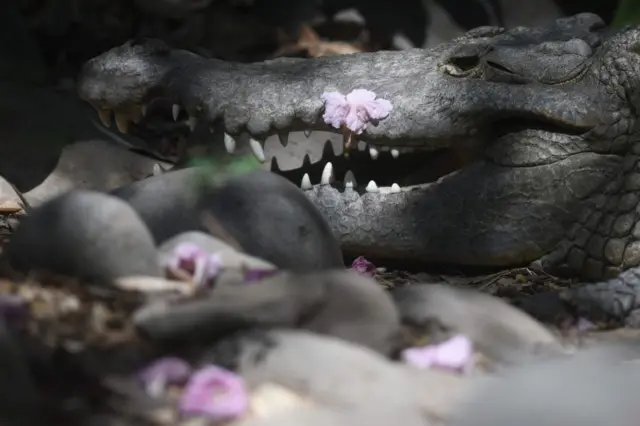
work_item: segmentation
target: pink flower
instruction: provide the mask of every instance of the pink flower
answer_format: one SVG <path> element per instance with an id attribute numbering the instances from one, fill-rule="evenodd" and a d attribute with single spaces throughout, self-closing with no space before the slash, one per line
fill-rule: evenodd
<path id="1" fill-rule="evenodd" d="M 375 265 L 371 262 L 367 260 L 362 256 L 357 257 L 352 263 L 351 268 L 352 269 L 364 275 L 370 276 L 374 276 L 376 271 Z"/>
<path id="2" fill-rule="evenodd" d="M 323 117 L 325 123 L 330 125 L 337 129 L 344 126 L 357 134 L 361 134 L 369 122 L 381 120 L 387 117 L 390 113 L 392 109 L 392 104 L 388 100 L 382 99 L 376 99 L 376 94 L 371 91 L 363 89 L 355 89 L 346 96 L 339 92 L 325 92 L 321 97 L 325 104 L 325 109 Z"/>
<path id="3" fill-rule="evenodd" d="M 438 368 L 465 373 L 470 371 L 473 366 L 473 344 L 468 338 L 459 335 L 439 344 L 406 349 L 402 352 L 401 356 L 404 362 L 423 369 L 434 368 Z"/>
<path id="4" fill-rule="evenodd" d="M 244 414 L 249 406 L 249 397 L 241 377 L 230 371 L 214 365 L 209 365 L 194 373 L 184 389 L 179 402 L 180 411 L 185 414 L 196 415 L 203 415 L 215 421 L 230 420 L 237 418 Z"/>
<path id="5" fill-rule="evenodd" d="M 138 377 L 144 386 L 148 394 L 155 397 L 161 396 L 167 385 L 176 384 L 182 384 L 187 381 L 191 373 L 191 368 L 187 362 L 179 358 L 173 357 L 164 357 L 152 363 L 138 373 Z"/>
<path id="6" fill-rule="evenodd" d="M 199 286 L 207 285 L 211 281 L 216 278 L 220 271 L 221 267 L 221 259 L 219 255 L 209 253 L 203 250 L 197 244 L 186 242 L 182 242 L 174 248 L 173 255 L 170 260 L 168 267 L 175 270 L 181 269 L 190 273 L 193 277 L 193 281 Z"/>

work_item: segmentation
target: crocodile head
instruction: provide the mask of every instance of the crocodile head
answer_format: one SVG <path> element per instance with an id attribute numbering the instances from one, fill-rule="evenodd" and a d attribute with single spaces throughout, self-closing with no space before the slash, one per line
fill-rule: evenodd
<path id="1" fill-rule="evenodd" d="M 91 60 L 84 66 L 79 79 L 79 95 L 102 113 L 115 111 L 117 123 L 137 118 L 141 107 L 162 97 L 173 105 L 173 112 L 186 111 L 190 123 L 204 123 L 222 132 L 226 147 L 233 146 L 241 133 L 249 133 L 249 143 L 260 158 L 265 138 L 277 135 L 284 144 L 290 131 L 339 131 L 323 122 L 323 92 L 335 91 L 346 93 L 359 88 L 370 90 L 393 104 L 392 113 L 355 136 L 366 152 L 355 151 L 346 159 L 330 152 L 331 164 L 304 164 L 303 168 L 283 173 L 298 182 L 327 218 L 347 252 L 385 258 L 466 265 L 509 266 L 525 263 L 552 252 L 571 256 L 566 248 L 586 228 L 589 240 L 580 247 L 583 259 L 568 263 L 578 272 L 589 270 L 596 250 L 586 250 L 597 231 L 584 225 L 619 188 L 620 175 L 626 168 L 635 128 L 635 90 L 640 61 L 635 52 L 636 29 L 609 35 L 601 19 L 591 14 L 579 14 L 542 28 L 505 30 L 492 27 L 477 28 L 457 39 L 429 50 L 366 53 L 313 59 L 281 59 L 251 64 L 229 63 L 167 48 L 158 42 L 127 43 Z M 597 258 L 600 275 L 608 266 L 603 247 Z M 356 170 L 356 179 L 369 184 L 358 186 L 347 169 Z"/>

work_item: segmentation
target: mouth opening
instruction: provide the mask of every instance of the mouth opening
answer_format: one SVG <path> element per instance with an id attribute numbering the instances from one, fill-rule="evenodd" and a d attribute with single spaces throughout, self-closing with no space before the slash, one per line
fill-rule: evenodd
<path id="1" fill-rule="evenodd" d="M 581 135 L 590 129 L 577 127 L 563 121 L 562 117 L 546 117 L 539 114 L 502 118 L 490 123 L 473 137 L 450 142 L 448 147 L 435 149 L 432 141 L 424 144 L 425 149 L 414 143 L 402 147 L 381 145 L 377 142 L 375 148 L 360 140 L 356 149 L 349 150 L 347 155 L 334 152 L 331 142 L 327 140 L 321 159 L 312 164 L 307 156 L 301 167 L 286 171 L 281 170 L 277 163 L 277 157 L 272 159 L 271 170 L 306 190 L 317 184 L 331 184 L 339 189 L 352 188 L 360 193 L 369 192 L 394 193 L 407 188 L 430 184 L 467 166 L 481 158 L 489 144 L 503 143 L 507 136 L 532 131 L 540 131 L 570 135 Z M 179 159 L 186 149 L 186 137 L 196 126 L 184 109 L 166 99 L 154 98 L 142 107 L 114 113 L 117 128 L 122 133 L 131 133 L 148 142 L 155 141 L 155 150 L 163 157 Z M 111 111 L 97 107 L 102 124 L 110 128 L 112 118 Z M 264 161 L 264 145 L 249 144 L 255 156 Z M 127 123 L 133 110 L 137 113 L 140 123 Z M 228 146 L 225 138 L 225 147 L 231 155 L 235 148 Z"/>
<path id="2" fill-rule="evenodd" d="M 529 131 L 540 131 L 573 135 L 583 134 L 585 130 L 537 117 L 515 117 L 494 122 L 485 138 L 475 141 L 473 145 L 452 143 L 450 147 L 433 150 L 410 148 L 394 149 L 395 153 L 388 147 L 379 147 L 374 156 L 365 142 L 359 142 L 358 149 L 350 151 L 348 156 L 334 153 L 331 143 L 327 142 L 321 159 L 312 164 L 307 156 L 301 168 L 284 171 L 280 170 L 276 158 L 272 159 L 271 171 L 286 178 L 304 189 L 309 189 L 313 185 L 329 183 L 340 189 L 344 189 L 347 185 L 360 192 L 390 192 L 399 192 L 404 188 L 434 183 L 439 179 L 465 167 L 482 157 L 488 144 L 502 143 L 506 137 Z"/>
<path id="3" fill-rule="evenodd" d="M 462 167 L 459 159 L 454 150 L 448 148 L 431 151 L 415 149 L 406 149 L 397 157 L 393 155 L 389 149 L 381 149 L 374 160 L 365 146 L 363 150 L 361 142 L 359 149 L 350 151 L 348 157 L 334 154 L 332 149 L 325 149 L 321 160 L 313 164 L 306 158 L 302 168 L 285 171 L 278 170 L 277 159 L 272 160 L 271 170 L 304 188 L 306 174 L 311 185 L 331 183 L 338 187 L 344 188 L 350 181 L 354 189 L 370 187 L 372 181 L 377 189 L 386 188 L 391 191 L 391 187 L 395 185 L 401 188 L 433 182 L 442 177 Z M 331 181 L 326 183 L 325 171 L 329 162 L 331 166 Z"/>

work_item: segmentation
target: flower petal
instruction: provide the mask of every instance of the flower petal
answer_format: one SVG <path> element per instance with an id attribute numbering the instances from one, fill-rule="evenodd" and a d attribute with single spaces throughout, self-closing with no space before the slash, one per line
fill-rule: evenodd
<path id="1" fill-rule="evenodd" d="M 371 102 L 375 100 L 376 96 L 375 92 L 364 89 L 353 89 L 346 97 L 346 102 L 352 105 L 357 104 L 363 104 Z"/>
<path id="2" fill-rule="evenodd" d="M 357 134 L 361 134 L 364 129 L 369 121 L 369 117 L 367 113 L 365 108 L 361 105 L 350 105 L 347 115 L 344 122 L 345 126 Z"/>
<path id="3" fill-rule="evenodd" d="M 241 377 L 232 372 L 214 365 L 209 365 L 194 373 L 185 388 L 179 402 L 180 411 L 185 414 L 203 415 L 215 421 L 235 419 L 245 413 L 249 405 L 249 397 Z"/>
<path id="4" fill-rule="evenodd" d="M 439 344 L 405 349 L 401 355 L 402 361 L 420 368 L 438 368 L 462 372 L 469 372 L 473 366 L 473 345 L 471 341 L 464 336 L 459 335 Z"/>
<path id="5" fill-rule="evenodd" d="M 385 118 L 389 115 L 393 108 L 391 104 L 388 100 L 382 99 L 376 99 L 376 100 L 369 102 L 364 105 L 369 116 L 373 120 L 380 120 Z"/>
<path id="6" fill-rule="evenodd" d="M 185 361 L 176 357 L 164 357 L 152 363 L 140 371 L 137 376 L 147 391 L 158 397 L 164 389 L 165 385 L 176 384 L 182 384 L 187 381 L 191 372 L 191 366 Z"/>
<path id="7" fill-rule="evenodd" d="M 367 260 L 361 255 L 352 262 L 351 269 L 353 269 L 359 273 L 366 275 L 371 276 L 375 275 L 376 269 L 375 265 L 371 262 Z"/>
<path id="8" fill-rule="evenodd" d="M 325 108 L 323 116 L 324 122 L 336 128 L 340 128 L 344 122 L 349 109 L 344 95 L 338 92 L 325 92 L 321 97 L 325 104 Z"/>
<path id="9" fill-rule="evenodd" d="M 458 335 L 445 342 L 441 343 L 437 348 L 437 361 L 440 366 L 456 370 L 466 370 L 473 357 L 473 344 L 468 338 Z"/>
<path id="10" fill-rule="evenodd" d="M 416 367 L 426 369 L 431 367 L 436 364 L 437 354 L 436 348 L 433 346 L 426 346 L 422 347 L 408 348 L 402 351 L 401 356 L 402 360 L 408 364 L 412 365 Z"/>

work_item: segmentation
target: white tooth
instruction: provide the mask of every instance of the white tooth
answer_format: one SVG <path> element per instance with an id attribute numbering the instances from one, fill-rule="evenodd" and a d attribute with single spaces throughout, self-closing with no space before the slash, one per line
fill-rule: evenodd
<path id="1" fill-rule="evenodd" d="M 370 146 L 369 149 L 370 158 L 374 160 L 378 158 L 379 152 L 375 147 Z"/>
<path id="2" fill-rule="evenodd" d="M 230 135 L 226 133 L 224 135 L 224 144 L 226 149 L 229 154 L 231 154 L 235 151 L 236 145 L 236 140 Z"/>
<path id="3" fill-rule="evenodd" d="M 285 132 L 278 132 L 278 137 L 281 144 L 285 147 L 289 144 L 288 143 L 289 132 L 283 131 Z"/>
<path id="4" fill-rule="evenodd" d="M 399 150 L 397 149 L 391 149 L 391 154 L 393 158 L 398 158 L 400 154 Z"/>
<path id="5" fill-rule="evenodd" d="M 177 104 L 173 104 L 172 107 L 172 114 L 174 121 L 177 121 L 180 111 L 180 106 Z"/>
<path id="6" fill-rule="evenodd" d="M 368 184 L 366 188 L 367 193 L 368 192 L 375 193 L 379 192 L 379 189 L 376 184 L 375 181 L 371 180 Z"/>
<path id="7" fill-rule="evenodd" d="M 193 116 L 192 116 L 188 118 L 187 124 L 192 132 L 193 131 L 194 131 L 197 125 L 197 118 Z"/>
<path id="8" fill-rule="evenodd" d="M 301 189 L 306 190 L 312 189 L 312 186 L 309 175 L 306 173 L 305 173 L 302 179 L 301 185 Z"/>
<path id="9" fill-rule="evenodd" d="M 308 139 L 311 136 L 312 132 L 312 130 L 304 130 L 304 134 Z"/>
<path id="10" fill-rule="evenodd" d="M 261 143 L 255 139 L 254 138 L 250 138 L 249 143 L 252 150 L 256 158 L 262 163 L 265 161 L 265 156 L 263 148 Z"/>
<path id="11" fill-rule="evenodd" d="M 391 193 L 397 193 L 401 192 L 401 188 L 400 187 L 397 183 L 393 183 L 391 187 Z"/>
<path id="12" fill-rule="evenodd" d="M 326 185 L 330 184 L 333 179 L 333 167 L 331 162 L 328 162 L 325 166 L 322 173 L 320 185 Z"/>
<path id="13" fill-rule="evenodd" d="M 142 117 L 145 117 L 147 115 L 148 109 L 147 105 L 142 105 L 141 108 L 141 113 Z"/>
<path id="14" fill-rule="evenodd" d="M 358 151 L 365 151 L 367 147 L 367 146 L 366 142 L 362 141 L 358 141 L 357 147 Z"/>
<path id="15" fill-rule="evenodd" d="M 345 188 L 353 188 L 357 186 L 357 184 L 354 173 L 350 170 L 348 170 L 345 175 L 344 180 L 345 184 Z"/>

